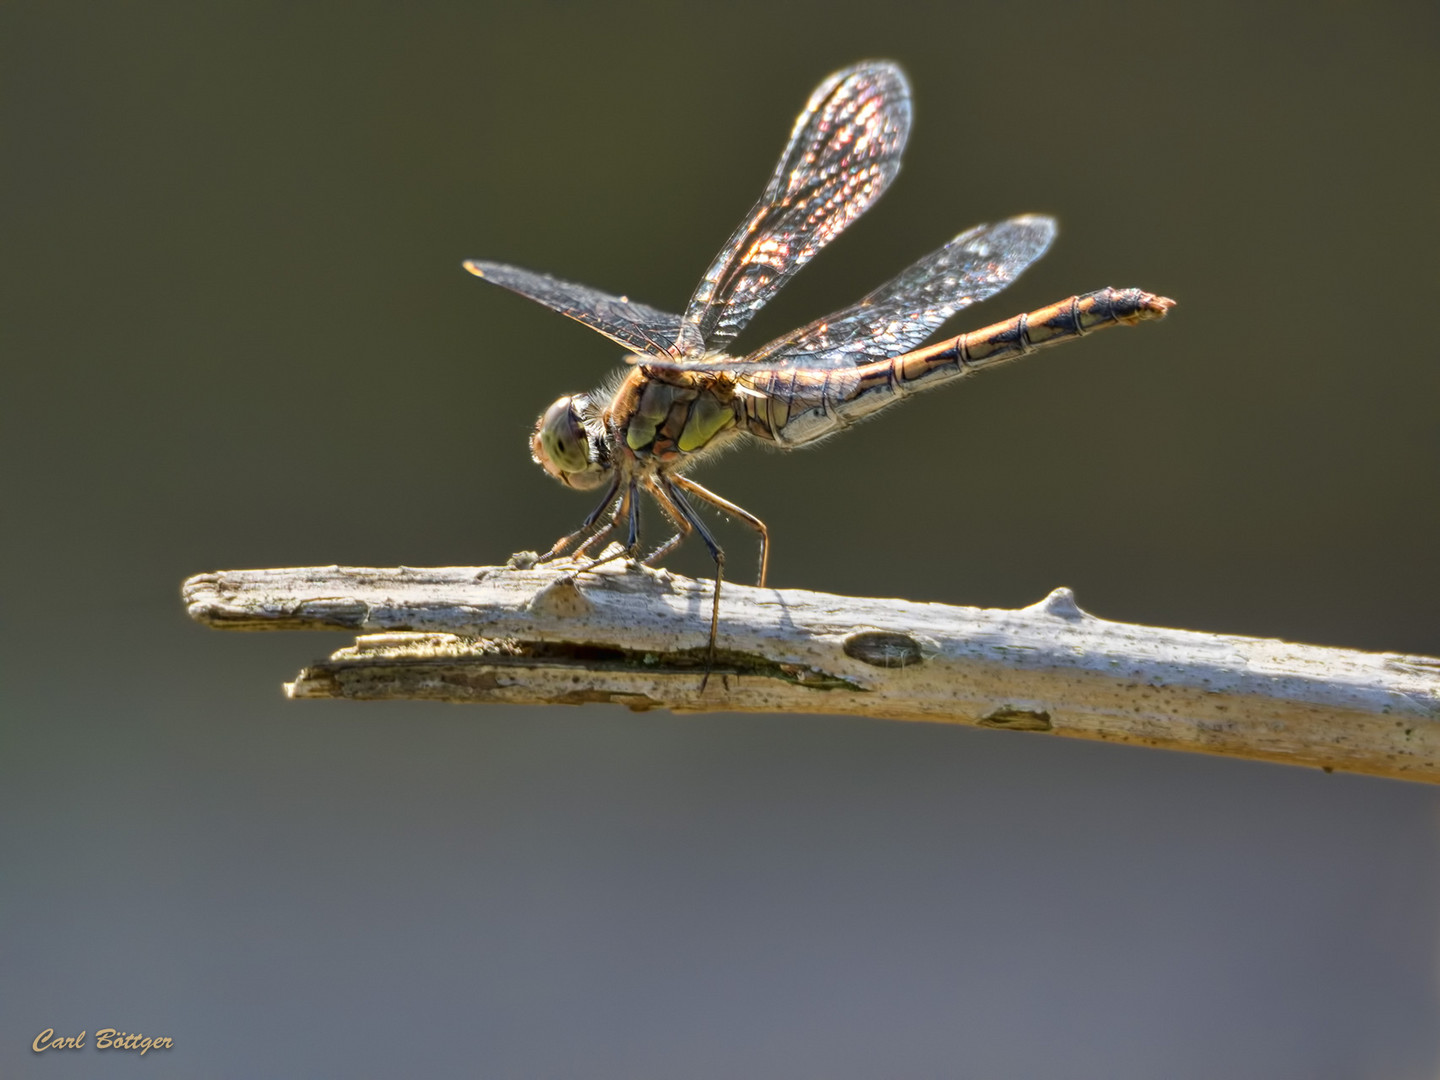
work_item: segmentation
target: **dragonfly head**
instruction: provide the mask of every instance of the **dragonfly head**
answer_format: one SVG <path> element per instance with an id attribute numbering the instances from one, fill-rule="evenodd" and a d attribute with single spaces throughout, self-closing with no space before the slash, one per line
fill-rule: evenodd
<path id="1" fill-rule="evenodd" d="M 598 487 L 611 472 L 610 455 L 603 422 L 595 413 L 588 394 L 564 396 L 550 406 L 540 418 L 531 439 L 532 457 L 548 473 L 568 486 L 580 490 Z"/>

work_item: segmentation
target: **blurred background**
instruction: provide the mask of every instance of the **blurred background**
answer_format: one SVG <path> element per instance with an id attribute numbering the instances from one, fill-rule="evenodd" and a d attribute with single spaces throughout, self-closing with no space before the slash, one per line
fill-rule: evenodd
<path id="1" fill-rule="evenodd" d="M 590 509 L 529 462 L 526 433 L 550 400 L 598 384 L 619 358 L 600 336 L 464 274 L 463 257 L 510 260 L 675 311 L 762 186 L 807 94 L 828 72 L 864 57 L 894 57 L 913 79 L 916 121 L 904 169 L 889 195 L 796 279 L 739 342 L 753 345 L 847 303 L 969 225 L 1032 210 L 1060 218 L 1060 241 L 1016 286 L 951 326 L 957 332 L 1102 285 L 1146 287 L 1181 303 L 1165 323 L 1104 335 L 918 400 L 809 454 L 734 453 L 700 471 L 702 481 L 769 522 L 773 585 L 986 606 L 1025 606 L 1062 584 L 1104 618 L 1378 650 L 1440 654 L 1440 378 L 1435 339 L 1440 12 L 1433 4 L 649 4 L 12 4 L 0 10 L 4 170 L 5 567 L 0 783 L 0 1075 L 642 1077 L 1432 1077 L 1438 1062 L 1439 792 L 1419 785 L 997 732 L 836 719 L 283 701 L 279 684 L 344 637 L 216 634 L 185 621 L 179 582 L 205 569 L 316 564 L 487 564 L 551 542 Z M 175 1039 L 165 1054 L 31 1053 L 34 1035 L 108 1027 Z M 749 536 L 721 525 L 742 566 Z M 698 545 L 671 565 L 704 572 Z"/>

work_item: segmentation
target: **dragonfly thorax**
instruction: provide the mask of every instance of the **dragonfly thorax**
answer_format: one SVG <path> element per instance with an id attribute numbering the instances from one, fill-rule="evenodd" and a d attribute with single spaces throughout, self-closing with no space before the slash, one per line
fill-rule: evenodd
<path id="1" fill-rule="evenodd" d="M 570 487 L 581 490 L 598 487 L 611 471 L 610 450 L 602 422 L 592 416 L 593 410 L 588 394 L 564 396 L 550 406 L 540 418 L 531 440 L 532 457 L 548 473 Z"/>

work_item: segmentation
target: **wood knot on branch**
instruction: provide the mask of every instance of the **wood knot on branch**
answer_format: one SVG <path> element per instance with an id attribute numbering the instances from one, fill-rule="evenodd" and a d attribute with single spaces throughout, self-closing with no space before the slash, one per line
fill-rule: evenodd
<path id="1" fill-rule="evenodd" d="M 1078 621 L 1095 617 L 1079 608 L 1072 589 L 1066 587 L 1058 587 L 1040 601 L 1022 610 L 1072 621 Z"/>
<path id="2" fill-rule="evenodd" d="M 595 605 L 583 594 L 574 576 L 568 576 L 557 579 L 537 592 L 527 605 L 528 610 L 535 615 L 564 619 L 578 618 L 591 613 Z"/>
<path id="3" fill-rule="evenodd" d="M 843 648 L 847 656 L 873 666 L 884 668 L 897 668 L 910 666 L 924 662 L 925 651 L 919 641 L 907 634 L 875 630 L 867 630 L 849 635 L 844 639 Z"/>
<path id="4" fill-rule="evenodd" d="M 1001 706 L 978 720 L 979 726 L 1015 731 L 1048 732 L 1054 730 L 1050 715 L 1046 710 L 1036 709 L 1024 709 L 1007 706 Z"/>

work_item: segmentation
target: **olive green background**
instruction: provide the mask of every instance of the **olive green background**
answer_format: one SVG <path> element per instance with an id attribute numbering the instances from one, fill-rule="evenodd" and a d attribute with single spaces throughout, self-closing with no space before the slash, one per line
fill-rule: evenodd
<path id="1" fill-rule="evenodd" d="M 4 1077 L 1430 1077 L 1439 1061 L 1437 791 L 1418 785 L 993 732 L 836 719 L 284 702 L 278 685 L 342 637 L 217 635 L 185 621 L 177 586 L 195 571 L 258 565 L 491 563 L 550 542 L 590 509 L 527 460 L 528 426 L 554 397 L 596 385 L 619 357 L 598 335 L 465 275 L 463 257 L 504 259 L 678 310 L 716 248 L 757 195 L 807 93 L 829 71 L 870 55 L 896 58 L 913 79 L 917 117 L 905 167 L 888 195 L 761 314 L 745 345 L 844 305 L 968 225 L 1035 210 L 1062 222 L 1053 252 L 956 330 L 1104 285 L 1147 287 L 1180 301 L 1166 322 L 1100 336 L 921 399 L 808 454 L 733 453 L 697 474 L 772 526 L 775 586 L 1014 607 L 1068 584 L 1086 609 L 1123 621 L 1440 655 L 1440 365 L 1435 342 L 1440 19 L 1434 4 L 552 4 L 7 4 L 0 12 L 3 129 L 4 599 L 0 758 L 0 1072 Z M 45 1027 L 171 1035 L 166 1054 L 31 1053 Z M 720 526 L 739 570 L 752 550 L 745 532 Z M 698 545 L 672 565 L 703 571 Z"/>

